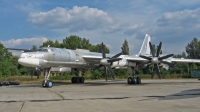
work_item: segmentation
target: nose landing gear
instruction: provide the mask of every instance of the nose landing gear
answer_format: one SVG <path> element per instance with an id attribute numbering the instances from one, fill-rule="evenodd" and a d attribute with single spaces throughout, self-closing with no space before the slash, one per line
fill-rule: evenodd
<path id="1" fill-rule="evenodd" d="M 48 87 L 51 88 L 53 86 L 53 82 L 49 80 L 50 72 L 50 68 L 46 69 L 44 69 L 45 78 L 44 79 L 42 83 L 43 88 L 44 87 Z"/>

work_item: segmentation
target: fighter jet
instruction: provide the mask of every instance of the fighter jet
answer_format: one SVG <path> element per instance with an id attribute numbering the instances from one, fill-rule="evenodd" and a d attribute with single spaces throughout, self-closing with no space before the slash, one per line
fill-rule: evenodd
<path id="1" fill-rule="evenodd" d="M 49 47 L 44 47 L 36 51 L 23 49 L 19 49 L 7 48 L 9 50 L 19 50 L 23 51 L 23 52 L 18 60 L 18 63 L 24 66 L 31 67 L 44 70 L 45 77 L 43 83 L 42 81 L 42 86 L 45 87 L 52 87 L 53 85 L 52 81 L 49 80 L 50 72 L 55 70 L 53 69 L 62 69 L 63 71 L 67 71 L 71 70 L 75 75 L 75 77 L 72 77 L 71 82 L 74 83 L 84 83 L 84 77 L 80 77 L 80 71 L 84 69 L 90 69 L 95 70 L 102 67 L 104 68 L 104 72 L 106 80 L 107 80 L 107 76 L 109 72 L 110 73 L 114 80 L 114 73 L 112 69 L 115 69 L 128 68 L 129 73 L 133 76 L 128 77 L 127 82 L 129 84 L 141 84 L 141 80 L 139 76 L 138 78 L 135 73 L 135 70 L 144 68 L 151 64 L 155 64 L 154 65 L 152 72 L 152 79 L 154 73 L 156 72 L 160 79 L 161 77 L 159 67 L 160 66 L 165 65 L 169 65 L 169 66 L 174 62 L 181 62 L 200 63 L 200 60 L 194 59 L 184 59 L 172 58 L 173 54 L 161 55 L 160 54 L 162 43 L 159 44 L 156 55 L 155 54 L 153 50 L 152 45 L 150 41 L 150 36 L 146 33 L 142 46 L 138 54 L 132 55 L 123 55 L 123 53 L 122 52 L 114 55 L 115 54 L 106 54 L 105 51 L 103 42 L 101 45 L 101 49 L 102 53 L 91 52 L 88 50 L 82 49 L 78 49 L 74 50 L 62 48 L 56 48 L 48 46 Z"/>

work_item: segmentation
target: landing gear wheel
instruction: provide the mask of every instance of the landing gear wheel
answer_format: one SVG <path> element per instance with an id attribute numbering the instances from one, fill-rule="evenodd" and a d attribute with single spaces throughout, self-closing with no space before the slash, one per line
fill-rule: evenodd
<path id="1" fill-rule="evenodd" d="M 80 77 L 80 83 L 84 83 L 84 77 Z"/>
<path id="2" fill-rule="evenodd" d="M 47 87 L 51 88 L 53 86 L 53 82 L 49 80 L 48 79 L 46 86 L 47 84 Z"/>
<path id="3" fill-rule="evenodd" d="M 133 77 L 133 84 L 137 84 L 137 78 L 135 77 Z"/>
<path id="4" fill-rule="evenodd" d="M 127 82 L 128 84 L 132 84 L 133 82 L 133 81 L 132 77 L 128 77 Z"/>
<path id="5" fill-rule="evenodd" d="M 137 84 L 141 84 L 141 78 L 139 77 L 137 77 Z"/>
<path id="6" fill-rule="evenodd" d="M 75 83 L 75 77 L 72 77 L 71 80 L 72 83 Z"/>
<path id="7" fill-rule="evenodd" d="M 80 77 L 75 77 L 76 81 L 76 83 L 80 83 Z"/>
<path id="8" fill-rule="evenodd" d="M 84 77 L 72 77 L 71 80 L 72 83 L 84 83 L 84 79 L 85 81 Z"/>
<path id="9" fill-rule="evenodd" d="M 44 87 L 49 87 L 50 89 L 53 85 L 53 82 L 49 80 L 48 79 L 45 85 L 45 79 L 42 83 L 43 88 Z"/>

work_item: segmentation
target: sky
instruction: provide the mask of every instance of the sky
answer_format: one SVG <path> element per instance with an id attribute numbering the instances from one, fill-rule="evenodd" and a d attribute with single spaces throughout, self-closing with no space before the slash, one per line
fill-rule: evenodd
<path id="1" fill-rule="evenodd" d="M 185 52 L 185 48 L 195 37 L 199 39 L 200 35 L 200 1 L 198 0 L 146 0 L 31 0 L 0 0 L 0 41 L 5 47 L 12 48 L 17 48 L 30 49 L 33 45 L 40 46 L 44 42 L 50 39 L 50 40 L 62 42 L 62 40 L 71 35 L 76 35 L 82 38 L 89 39 L 93 45 L 103 42 L 109 47 L 111 53 L 119 53 L 126 38 L 128 42 L 130 54 L 138 53 L 142 44 L 144 38 L 146 34 L 150 34 L 152 44 L 158 45 L 161 40 L 163 44 L 162 49 L 164 54 L 170 53 L 179 54 Z"/>

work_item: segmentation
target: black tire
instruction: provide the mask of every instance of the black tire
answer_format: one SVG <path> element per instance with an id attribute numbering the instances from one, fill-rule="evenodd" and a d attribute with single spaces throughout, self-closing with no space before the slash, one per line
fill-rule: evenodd
<path id="1" fill-rule="evenodd" d="M 128 77 L 127 82 L 129 84 L 133 84 L 133 80 L 132 77 Z"/>
<path id="2" fill-rule="evenodd" d="M 80 77 L 80 83 L 84 83 L 84 79 L 85 81 L 84 77 Z"/>
<path id="3" fill-rule="evenodd" d="M 0 82 L 0 86 L 2 86 L 2 82 Z"/>
<path id="4" fill-rule="evenodd" d="M 71 80 L 72 83 L 75 83 L 75 77 L 72 77 Z"/>
<path id="5" fill-rule="evenodd" d="M 137 84 L 141 84 L 141 78 L 139 77 L 137 77 Z"/>
<path id="6" fill-rule="evenodd" d="M 80 83 L 80 77 L 75 77 L 76 79 L 76 83 Z"/>
<path id="7" fill-rule="evenodd" d="M 20 83 L 18 82 L 11 81 L 13 82 L 9 82 L 9 85 L 20 85 Z"/>
<path id="8" fill-rule="evenodd" d="M 9 82 L 2 82 L 2 86 L 9 86 Z"/>
<path id="9" fill-rule="evenodd" d="M 137 84 L 137 78 L 135 77 L 133 77 L 133 84 Z"/>

